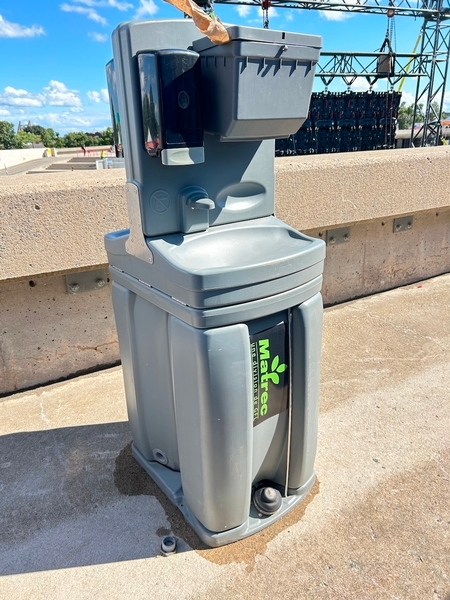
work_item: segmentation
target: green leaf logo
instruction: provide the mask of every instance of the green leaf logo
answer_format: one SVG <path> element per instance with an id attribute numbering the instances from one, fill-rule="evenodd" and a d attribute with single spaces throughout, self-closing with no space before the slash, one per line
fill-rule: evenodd
<path id="1" fill-rule="evenodd" d="M 268 377 L 275 385 L 279 384 L 280 379 L 278 374 L 285 372 L 287 368 L 287 364 L 280 364 L 278 355 L 273 358 L 271 365 L 271 371 L 268 375 Z"/>
<path id="2" fill-rule="evenodd" d="M 277 367 L 279 363 L 279 357 L 277 354 L 272 361 L 271 366 L 271 370 L 272 372 L 277 370 Z"/>

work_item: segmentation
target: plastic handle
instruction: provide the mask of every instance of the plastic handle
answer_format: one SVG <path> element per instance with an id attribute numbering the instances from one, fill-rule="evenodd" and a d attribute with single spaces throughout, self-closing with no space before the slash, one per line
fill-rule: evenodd
<path id="1" fill-rule="evenodd" d="M 215 208 L 215 204 L 208 196 L 206 190 L 199 186 L 190 186 L 181 191 L 181 198 L 182 202 L 185 202 L 186 206 L 192 209 L 211 210 Z"/>
<path id="2" fill-rule="evenodd" d="M 189 200 L 187 205 L 194 209 L 211 210 L 215 208 L 215 206 L 214 202 L 210 199 L 206 197 L 207 198 L 200 198 L 193 200 Z"/>

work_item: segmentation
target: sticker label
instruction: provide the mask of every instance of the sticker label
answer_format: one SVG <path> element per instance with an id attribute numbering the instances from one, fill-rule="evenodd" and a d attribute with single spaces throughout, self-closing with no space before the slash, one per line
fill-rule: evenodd
<path id="1" fill-rule="evenodd" d="M 256 426 L 269 418 L 286 410 L 288 406 L 288 386 L 289 382 L 288 369 L 288 361 L 287 330 L 286 323 L 282 322 L 274 327 L 250 336 L 250 340 L 252 360 L 253 402 L 253 426 Z"/>

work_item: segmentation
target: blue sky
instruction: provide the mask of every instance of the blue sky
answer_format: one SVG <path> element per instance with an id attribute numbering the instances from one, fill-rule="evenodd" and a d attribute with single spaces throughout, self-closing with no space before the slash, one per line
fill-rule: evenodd
<path id="1" fill-rule="evenodd" d="M 162 0 L 16 0 L 0 0 L 0 120 L 11 121 L 16 128 L 19 122 L 51 127 L 62 135 L 70 131 L 99 131 L 110 125 L 110 117 L 105 76 L 105 65 L 112 57 L 110 34 L 120 22 L 137 19 L 181 18 L 181 13 Z M 271 9 L 270 28 L 281 29 L 322 35 L 324 51 L 378 51 L 383 43 L 387 25 L 387 16 L 353 15 L 341 12 L 281 9 Z M 258 7 L 216 4 L 216 13 L 223 22 L 262 27 L 262 14 Z M 396 52 L 412 52 L 422 22 L 413 18 L 396 16 Z M 413 83 L 404 86 L 405 100 L 412 102 L 414 95 Z M 368 85 L 364 81 L 356 83 L 355 89 L 365 89 Z M 345 87 L 336 83 L 329 87 L 332 92 Z M 383 82 L 376 89 L 385 91 L 387 85 Z M 315 88 L 318 92 L 322 87 L 317 79 Z"/>

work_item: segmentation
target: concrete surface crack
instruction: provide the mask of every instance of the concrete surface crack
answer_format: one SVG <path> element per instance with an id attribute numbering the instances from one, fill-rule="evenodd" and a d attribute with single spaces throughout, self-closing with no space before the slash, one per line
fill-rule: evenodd
<path id="1" fill-rule="evenodd" d="M 41 398 L 40 403 L 40 412 L 41 420 L 47 424 L 48 425 L 52 424 L 45 414 L 43 403 L 43 401 Z"/>

